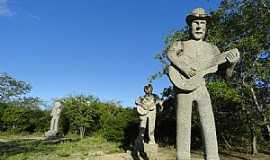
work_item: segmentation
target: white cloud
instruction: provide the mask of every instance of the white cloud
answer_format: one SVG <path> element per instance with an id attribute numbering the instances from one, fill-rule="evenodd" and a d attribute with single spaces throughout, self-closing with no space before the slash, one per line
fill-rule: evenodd
<path id="1" fill-rule="evenodd" d="M 12 13 L 9 7 L 8 2 L 10 0 L 0 0 L 0 16 L 11 16 L 12 14 Z"/>

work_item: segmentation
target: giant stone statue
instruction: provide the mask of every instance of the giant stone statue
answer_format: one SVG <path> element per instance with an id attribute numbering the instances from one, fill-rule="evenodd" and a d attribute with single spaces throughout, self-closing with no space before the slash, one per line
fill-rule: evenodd
<path id="1" fill-rule="evenodd" d="M 223 64 L 227 68 L 223 68 L 226 77 L 231 77 L 233 69 L 235 65 L 240 59 L 240 55 L 238 50 L 234 49 L 221 53 L 216 46 L 205 41 L 207 29 L 207 24 L 209 23 L 210 17 L 203 8 L 197 8 L 192 11 L 191 14 L 186 17 L 186 21 L 189 26 L 190 32 L 190 40 L 184 41 L 175 41 L 170 47 L 167 52 L 167 57 L 171 64 L 168 70 L 168 74 L 169 78 L 173 84 L 176 92 L 177 108 L 177 135 L 176 139 L 177 147 L 177 160 L 190 160 L 191 123 L 192 106 L 193 102 L 197 105 L 199 113 L 202 128 L 205 156 L 205 160 L 219 160 L 215 123 L 209 94 L 205 84 L 204 75 L 217 72 L 219 65 Z"/>
<path id="2" fill-rule="evenodd" d="M 61 112 L 63 108 L 60 102 L 56 102 L 55 101 L 54 106 L 51 112 L 51 117 L 52 117 L 50 126 L 50 130 L 45 133 L 46 138 L 51 138 L 56 137 L 57 133 L 58 133 L 59 121 Z"/>

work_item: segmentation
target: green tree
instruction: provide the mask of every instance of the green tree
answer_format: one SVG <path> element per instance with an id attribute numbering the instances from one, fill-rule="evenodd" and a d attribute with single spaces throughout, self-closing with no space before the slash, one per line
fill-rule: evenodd
<path id="1" fill-rule="evenodd" d="M 43 103 L 43 102 L 40 98 L 36 97 L 20 97 L 18 98 L 17 98 L 9 102 L 9 104 L 14 105 L 18 107 L 20 107 L 28 109 L 38 110 L 40 105 L 44 104 Z"/>
<path id="2" fill-rule="evenodd" d="M 27 82 L 17 80 L 6 73 L 2 73 L 1 75 L 0 73 L 0 101 L 2 102 L 6 102 L 11 100 L 12 98 L 17 97 L 18 97 L 31 91 L 31 87 L 30 84 L 25 83 Z"/>
<path id="3" fill-rule="evenodd" d="M 44 131 L 44 128 L 41 126 L 46 126 L 48 121 L 48 119 L 44 119 L 44 118 L 49 116 L 46 116 L 46 112 L 45 112 L 39 109 L 32 109 L 13 106 L 9 104 L 5 109 L 2 114 L 1 119 L 3 127 L 5 130 L 13 132 L 27 132 L 31 133 L 39 131 Z"/>
<path id="4" fill-rule="evenodd" d="M 108 140 L 112 141 L 121 142 L 125 144 L 123 145 L 128 145 L 137 135 L 137 129 L 138 125 L 137 123 L 138 121 L 136 113 L 133 109 L 128 108 L 124 108 L 120 106 L 111 103 L 109 104 L 100 104 L 97 106 L 101 114 L 101 131 L 100 131 L 104 137 Z"/>
<path id="5" fill-rule="evenodd" d="M 9 105 L 5 103 L 0 103 L 0 117 L 4 117 L 3 116 L 3 115 L 5 111 L 6 108 L 10 106 Z M 2 118 L 1 118 L 0 119 L 0 131 L 5 131 L 6 130 L 6 126 L 5 126 L 3 121 Z"/>
<path id="6" fill-rule="evenodd" d="M 43 117 L 43 113 L 39 107 L 42 102 L 39 98 L 29 97 L 24 97 L 23 95 L 31 91 L 31 85 L 25 82 L 17 80 L 9 75 L 5 73 L 0 74 L 0 100 L 1 104 L 0 113 L 1 121 L 0 119 L 1 129 L 2 130 L 22 131 L 31 132 L 37 131 L 41 128 L 37 126 L 43 126 L 44 121 L 39 121 L 39 116 L 40 117 Z M 40 125 L 36 124 L 39 122 Z"/>
<path id="7" fill-rule="evenodd" d="M 269 54 L 270 49 L 269 43 L 270 31 L 269 33 L 270 19 L 270 5 L 269 1 L 261 0 L 223 0 L 218 10 L 212 13 L 214 18 L 210 28 L 209 36 L 208 39 L 220 47 L 222 51 L 233 48 L 238 48 L 242 54 L 242 59 L 240 64 L 236 68 L 236 73 L 233 79 L 230 80 L 231 86 L 236 88 L 241 94 L 242 101 L 241 102 L 241 106 L 244 112 L 238 112 L 240 117 L 244 117 L 244 120 L 247 127 L 252 144 L 252 151 L 254 154 L 258 152 L 256 146 L 257 142 L 257 138 L 261 133 L 261 127 L 267 127 L 268 136 L 270 136 L 270 132 L 269 121 L 267 113 L 268 113 L 266 106 L 267 102 L 266 100 L 269 96 L 269 90 L 268 86 L 261 87 L 257 82 L 262 82 L 269 85 L 269 78 L 270 74 L 269 65 L 269 57 L 264 57 L 263 54 Z"/>
<path id="8" fill-rule="evenodd" d="M 100 127 L 99 121 L 100 117 L 99 112 L 94 108 L 95 104 L 100 101 L 98 99 L 93 97 L 94 96 L 85 96 L 82 95 L 78 96 L 71 96 L 60 100 L 64 107 L 62 115 L 64 120 L 64 123 L 68 123 L 69 125 L 69 130 L 80 134 L 80 135 L 82 139 L 86 133 L 88 135 L 98 130 Z"/>

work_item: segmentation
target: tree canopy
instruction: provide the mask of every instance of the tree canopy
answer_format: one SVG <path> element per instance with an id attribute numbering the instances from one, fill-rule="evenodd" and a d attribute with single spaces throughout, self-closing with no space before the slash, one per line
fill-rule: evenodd
<path id="1" fill-rule="evenodd" d="M 6 102 L 11 100 L 12 98 L 17 97 L 18 97 L 31 91 L 31 85 L 23 81 L 17 80 L 6 73 L 2 73 L 1 75 L 0 73 L 0 101 L 2 102 Z"/>

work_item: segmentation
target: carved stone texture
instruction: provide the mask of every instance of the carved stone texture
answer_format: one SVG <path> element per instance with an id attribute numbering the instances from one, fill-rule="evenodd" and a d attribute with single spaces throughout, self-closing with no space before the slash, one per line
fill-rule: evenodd
<path id="1" fill-rule="evenodd" d="M 50 130 L 46 132 L 45 133 L 45 137 L 48 138 L 56 137 L 58 132 L 59 125 L 59 121 L 62 109 L 63 108 L 60 102 L 55 102 L 54 106 L 51 112 L 52 120 L 51 118 Z"/>
<path id="2" fill-rule="evenodd" d="M 177 135 L 176 139 L 177 151 L 177 160 L 190 160 L 191 129 L 191 122 L 192 106 L 194 102 L 198 108 L 202 130 L 203 140 L 204 144 L 205 158 L 207 160 L 219 160 L 218 147 L 215 124 L 210 97 L 207 89 L 205 85 L 205 74 L 214 73 L 218 70 L 218 65 L 224 64 L 226 63 L 227 68 L 225 68 L 226 77 L 231 76 L 232 71 L 236 63 L 239 61 L 240 57 L 239 51 L 235 49 L 221 53 L 217 47 L 205 41 L 205 39 L 207 28 L 207 24 L 211 17 L 201 8 L 197 8 L 192 11 L 191 14 L 186 17 L 186 21 L 190 28 L 191 39 L 187 41 L 181 41 L 173 42 L 167 52 L 168 60 L 172 63 L 169 67 L 169 77 L 175 88 L 177 104 Z"/>
<path id="3" fill-rule="evenodd" d="M 155 160 L 157 156 L 157 144 L 155 144 L 155 138 L 154 133 L 155 127 L 156 115 L 157 107 L 161 107 L 162 109 L 162 102 L 157 95 L 151 93 L 153 89 L 151 84 L 148 85 L 144 87 L 145 95 L 143 96 L 138 97 L 138 99 L 134 102 L 137 106 L 137 111 L 139 116 L 140 122 L 139 130 L 139 134 L 136 140 L 135 141 L 133 155 L 134 159 L 148 159 Z M 148 143 L 144 143 L 145 135 L 145 131 L 148 130 L 147 135 L 149 139 Z"/>

